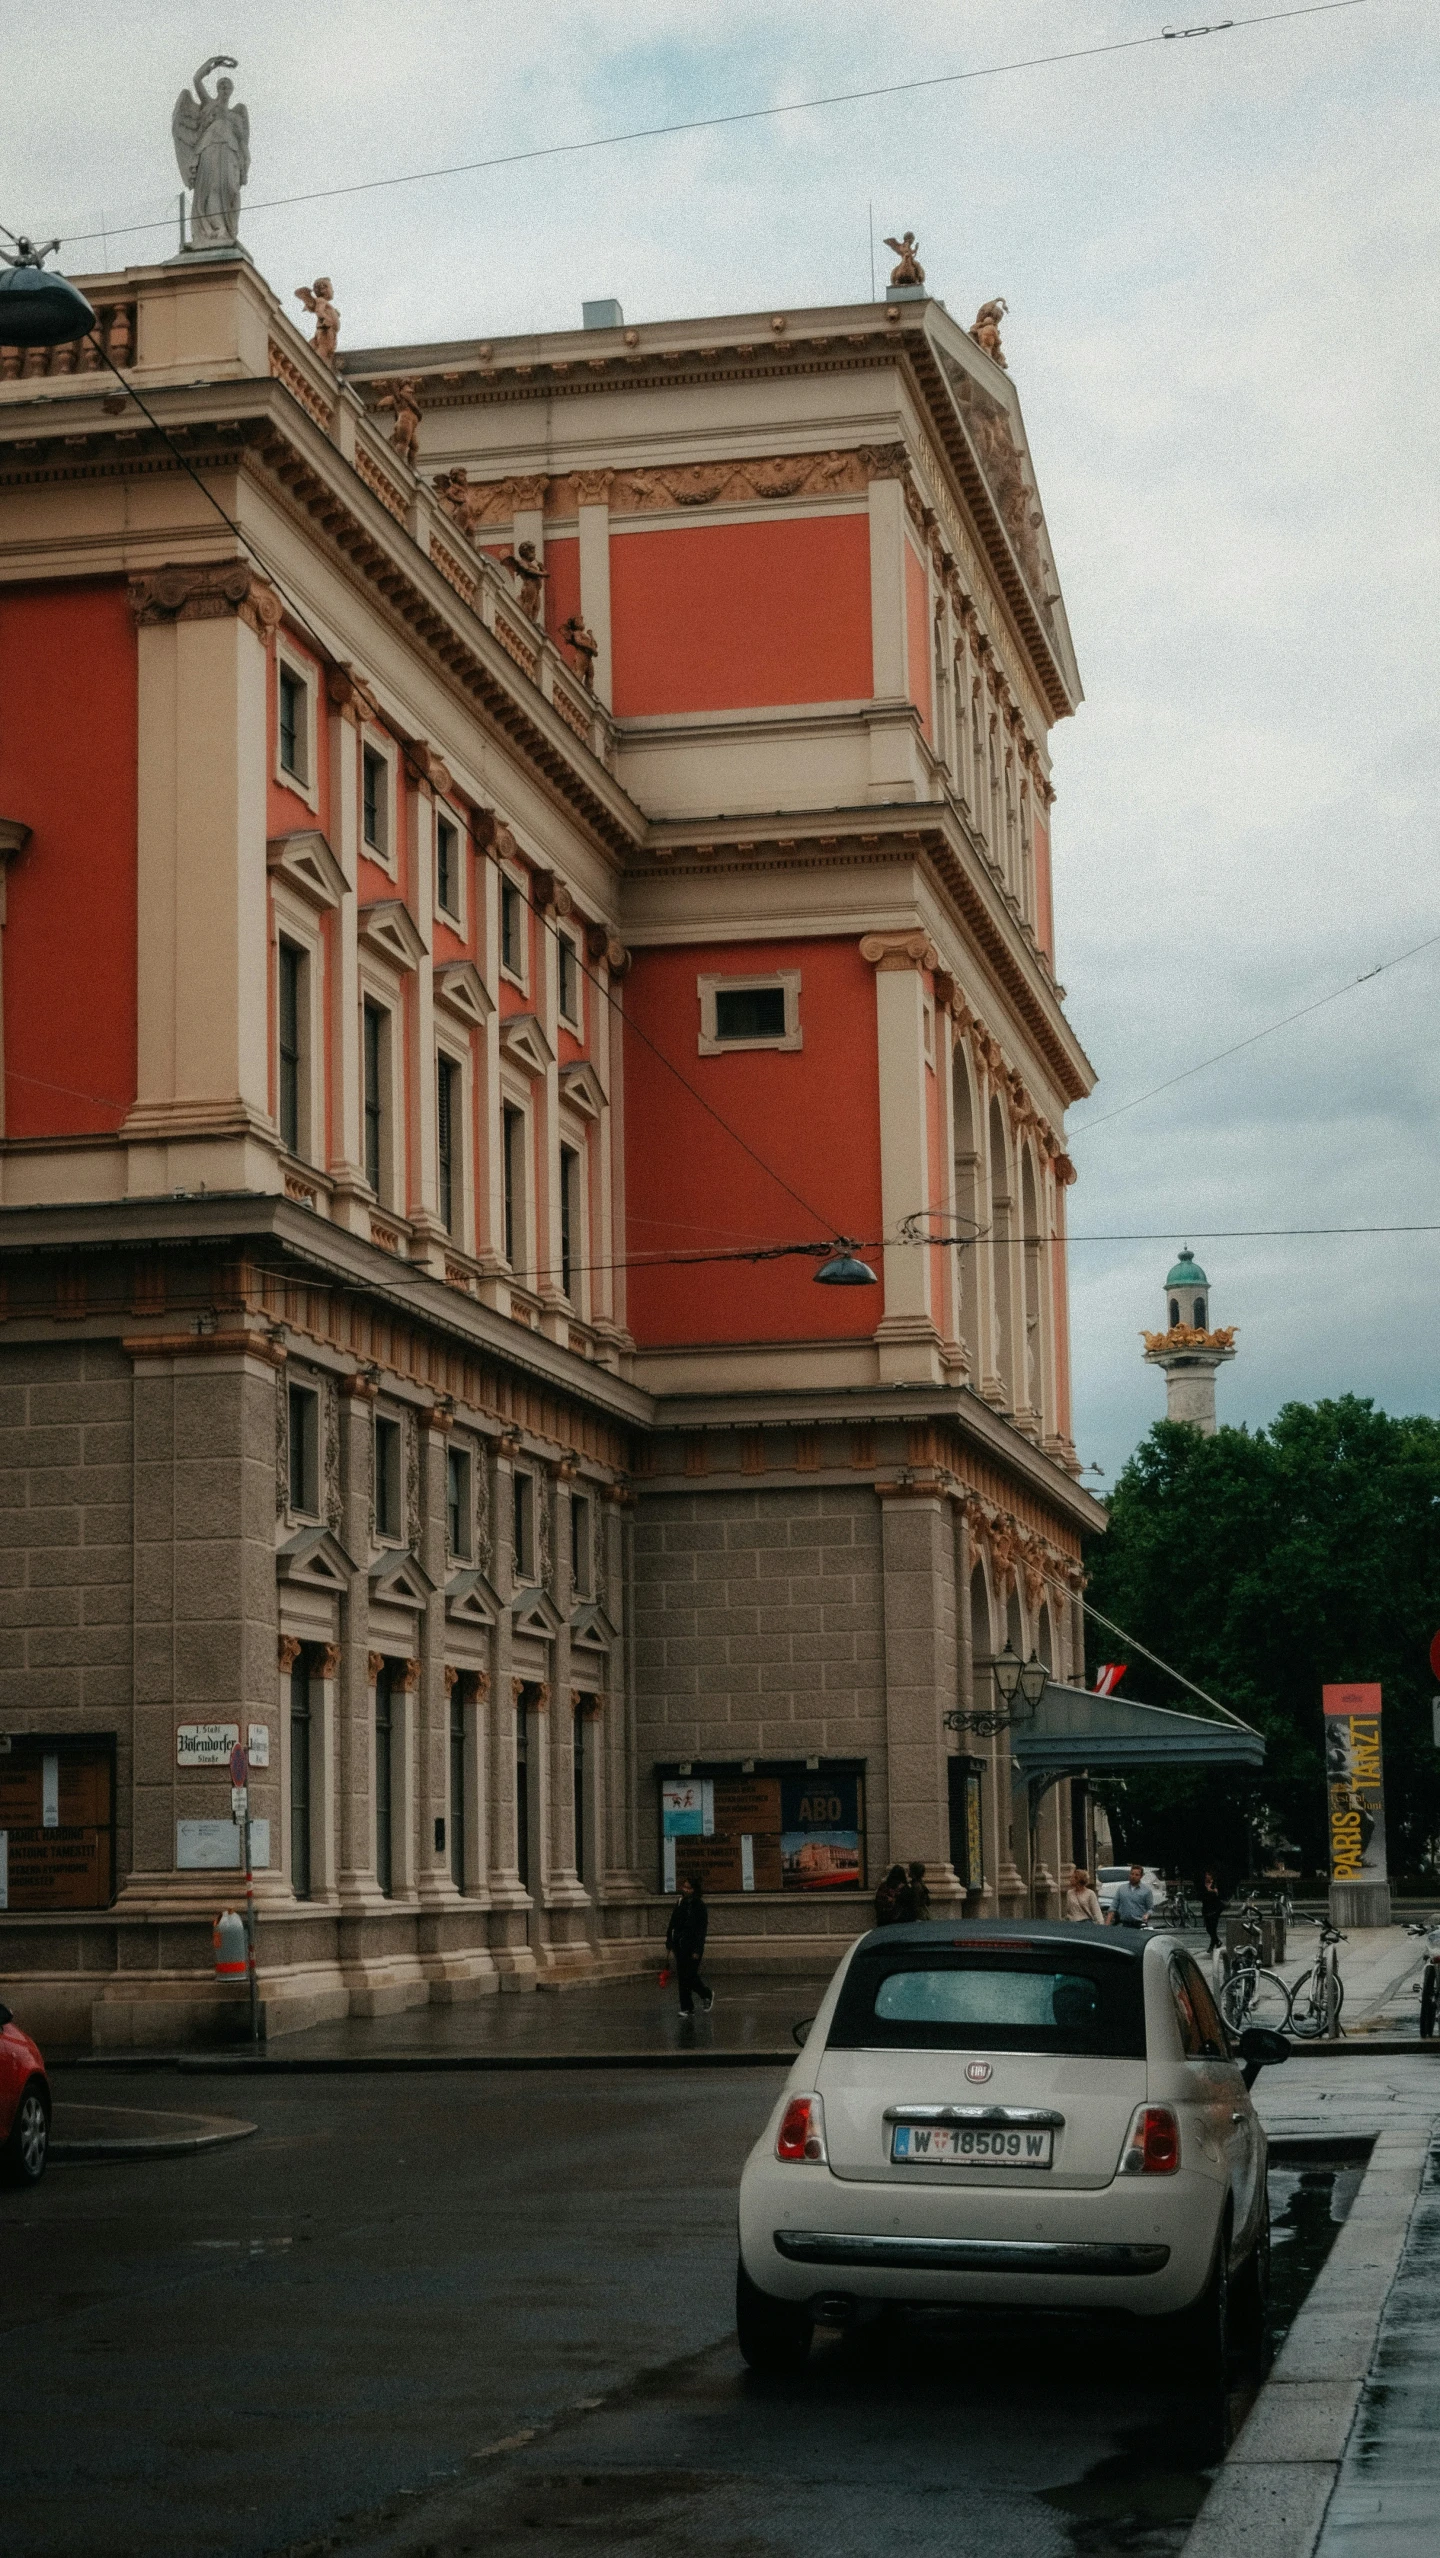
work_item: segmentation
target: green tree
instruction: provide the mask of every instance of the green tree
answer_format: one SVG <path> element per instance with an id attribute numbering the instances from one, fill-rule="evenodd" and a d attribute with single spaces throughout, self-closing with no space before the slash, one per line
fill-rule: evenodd
<path id="1" fill-rule="evenodd" d="M 1312 1405 L 1286 1404 L 1268 1430 L 1221 1429 L 1207 1439 L 1188 1426 L 1160 1422 L 1123 1469 L 1109 1507 L 1110 1529 L 1088 1556 L 1093 1604 L 1265 1734 L 1265 1769 L 1147 1771 L 1132 1777 L 1116 1806 L 1128 1848 L 1193 1875 L 1209 1863 L 1234 1876 L 1247 1870 L 1251 1824 L 1265 1818 L 1300 1847 L 1307 1872 L 1327 1868 L 1321 1702 L 1326 1682 L 1381 1682 L 1388 1842 L 1391 1877 L 1430 1870 L 1440 1829 L 1440 1754 L 1432 1743 L 1428 1646 L 1440 1623 L 1440 1421 L 1378 1413 L 1369 1399 L 1346 1396 Z M 1146 1701 L 1200 1711 L 1183 1688 L 1132 1651 L 1126 1688 Z M 1099 1658 L 1127 1657 L 1122 1643 L 1091 1624 L 1091 1650 Z"/>

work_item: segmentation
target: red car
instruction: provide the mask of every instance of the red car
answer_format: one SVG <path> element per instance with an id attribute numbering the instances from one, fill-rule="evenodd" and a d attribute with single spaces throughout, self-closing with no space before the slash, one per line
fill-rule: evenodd
<path id="1" fill-rule="evenodd" d="M 44 2172 L 50 2139 L 51 2095 L 43 2058 L 36 2044 L 13 2019 L 10 2009 L 0 2003 L 0 2173 L 8 2183 L 36 2183 Z"/>

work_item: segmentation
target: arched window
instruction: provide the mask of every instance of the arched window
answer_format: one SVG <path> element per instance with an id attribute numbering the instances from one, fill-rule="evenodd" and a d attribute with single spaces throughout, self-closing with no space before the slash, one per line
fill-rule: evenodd
<path id="1" fill-rule="evenodd" d="M 1170 1323 L 1172 1327 L 1178 1326 L 1181 1320 L 1179 1303 L 1177 1299 L 1171 1298 L 1169 1307 Z"/>
<path id="2" fill-rule="evenodd" d="M 1202 1298 L 1196 1297 L 1194 1304 L 1194 1312 L 1193 1319 L 1195 1327 L 1205 1329 L 1206 1315 L 1205 1304 Z"/>

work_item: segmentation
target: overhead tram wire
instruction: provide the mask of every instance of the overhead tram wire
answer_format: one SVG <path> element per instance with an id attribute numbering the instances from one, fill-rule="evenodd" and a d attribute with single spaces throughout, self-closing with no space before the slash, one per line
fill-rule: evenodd
<path id="1" fill-rule="evenodd" d="M 1233 1056 L 1346 995 L 1440 943 L 1440 933 L 1435 933 L 1408 949 L 1364 971 L 1320 997 L 1191 1066 L 1181 1070 L 1145 1092 L 1067 1131 L 1067 1143 L 1076 1144 L 1093 1130 L 1125 1114 L 1188 1079 Z"/>
<path id="2" fill-rule="evenodd" d="M 126 395 L 133 400 L 179 466 L 185 471 L 237 542 L 275 588 L 323 662 L 333 659 L 335 649 L 318 633 L 258 544 L 232 517 L 135 387 L 121 372 L 102 343 L 97 329 L 86 334 Z M 827 1223 L 821 1213 L 729 1122 L 654 1040 L 634 1021 L 576 948 L 577 968 L 609 1006 L 624 1028 L 628 1028 L 743 1152 L 819 1226 Z M 526 888 L 520 891 L 526 906 L 553 938 L 560 930 Z M 498 855 L 487 849 L 483 856 L 500 867 Z M 1 221 L 0 230 L 14 241 L 18 236 Z M 831 1241 L 849 1241 L 836 1226 Z"/>
<path id="3" fill-rule="evenodd" d="M 904 81 L 546 145 L 438 168 L 408 172 L 247 203 L 247 215 L 296 207 L 619 147 L 643 141 L 674 138 L 862 103 L 869 103 L 1145 49 L 1330 14 L 1371 4 L 1369 0 L 1305 0 L 1305 4 L 1187 27 L 1164 28 L 1144 35 Z M 165 218 L 65 236 L 60 245 L 68 250 L 98 239 L 111 240 L 173 229 L 173 213 Z"/>

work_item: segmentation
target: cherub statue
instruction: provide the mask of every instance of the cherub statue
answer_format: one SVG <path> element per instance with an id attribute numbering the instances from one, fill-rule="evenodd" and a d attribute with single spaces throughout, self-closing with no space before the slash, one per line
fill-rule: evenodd
<path id="1" fill-rule="evenodd" d="M 519 583 L 521 606 L 528 617 L 537 622 L 541 619 L 544 587 L 549 573 L 540 562 L 534 541 L 521 541 L 510 553 L 503 556 L 501 564 L 511 570 Z"/>
<path id="2" fill-rule="evenodd" d="M 383 385 L 376 403 L 377 410 L 394 412 L 395 422 L 391 438 L 392 446 L 402 459 L 413 466 L 417 450 L 421 415 L 415 379 L 408 378 Z"/>
<path id="3" fill-rule="evenodd" d="M 333 366 L 341 316 L 332 299 L 333 287 L 330 278 L 317 278 L 311 287 L 303 286 L 296 289 L 295 297 L 315 317 L 316 327 L 311 343 L 318 357 Z"/>
<path id="4" fill-rule="evenodd" d="M 214 97 L 205 89 L 205 79 L 213 70 L 238 68 L 236 57 L 211 56 L 194 75 L 193 92 L 182 90 L 172 113 L 172 136 L 181 178 L 193 191 L 190 220 L 190 248 L 232 247 L 238 238 L 241 189 L 248 180 L 250 163 L 250 127 L 247 107 L 231 104 L 233 84 L 228 77 L 219 80 Z"/>
<path id="5" fill-rule="evenodd" d="M 920 286 L 925 282 L 925 270 L 918 260 L 916 235 L 908 229 L 900 240 L 889 236 L 884 243 L 896 252 L 898 262 L 890 277 L 891 286 Z"/>
<path id="6" fill-rule="evenodd" d="M 570 615 L 561 627 L 561 636 L 579 661 L 581 678 L 587 690 L 593 690 L 595 665 L 598 654 L 598 643 L 593 632 L 579 613 Z"/>
<path id="7" fill-rule="evenodd" d="M 1008 303 L 1002 298 L 996 298 L 983 303 L 969 332 L 972 339 L 1003 369 L 1008 369 L 1002 348 L 998 323 L 1008 310 Z"/>

